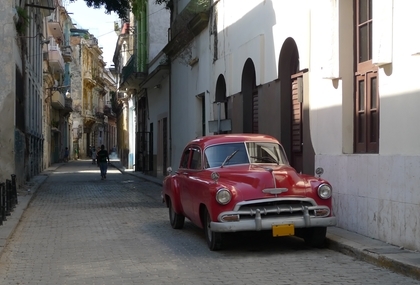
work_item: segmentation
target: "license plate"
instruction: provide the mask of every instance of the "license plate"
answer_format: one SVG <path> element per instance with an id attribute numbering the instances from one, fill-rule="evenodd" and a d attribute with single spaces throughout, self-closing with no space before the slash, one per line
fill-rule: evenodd
<path id="1" fill-rule="evenodd" d="M 294 225 L 292 224 L 285 224 L 283 225 L 273 225 L 272 227 L 272 231 L 273 237 L 282 236 L 288 236 L 293 235 L 295 234 Z"/>

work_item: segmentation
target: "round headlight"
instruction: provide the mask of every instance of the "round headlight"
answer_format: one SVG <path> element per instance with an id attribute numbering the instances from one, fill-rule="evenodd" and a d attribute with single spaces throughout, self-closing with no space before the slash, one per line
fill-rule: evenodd
<path id="1" fill-rule="evenodd" d="M 220 204 L 225 205 L 229 203 L 231 199 L 231 195 L 230 191 L 225 188 L 221 188 L 223 189 L 219 189 L 216 194 L 216 201 Z"/>
<path id="2" fill-rule="evenodd" d="M 326 184 L 320 184 L 318 188 L 318 193 L 319 197 L 323 199 L 327 199 L 331 197 L 332 195 L 332 189 L 330 185 Z"/>

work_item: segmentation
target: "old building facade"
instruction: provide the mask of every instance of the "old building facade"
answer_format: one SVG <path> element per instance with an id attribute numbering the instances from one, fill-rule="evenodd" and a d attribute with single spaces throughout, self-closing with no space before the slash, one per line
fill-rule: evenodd
<path id="1" fill-rule="evenodd" d="M 43 169 L 49 166 L 53 163 L 57 163 L 63 160 L 65 149 L 69 148 L 72 140 L 70 131 L 71 123 L 72 100 L 70 94 L 71 89 L 70 72 L 70 63 L 72 60 L 72 56 L 70 44 L 70 36 L 69 32 L 72 25 L 71 19 L 64 7 L 58 5 L 55 10 L 51 11 L 50 15 L 44 18 L 44 24 L 46 43 L 43 47 L 43 88 L 46 95 L 43 104 L 43 115 L 42 120 L 44 142 L 43 157 Z"/>
<path id="2" fill-rule="evenodd" d="M 23 1 L 8 0 L 0 2 L 1 28 L 0 37 L 2 44 L 2 52 L 0 56 L 2 67 L 0 71 L 1 84 L 0 95 L 0 107 L 3 123 L 0 127 L 0 180 L 9 179 L 11 174 L 16 174 L 17 184 L 21 185 L 27 180 L 42 171 L 44 165 L 43 161 L 44 139 L 42 124 L 43 106 L 47 93 L 43 88 L 43 52 L 46 41 L 46 36 L 43 23 L 45 17 L 49 16 L 56 8 L 59 2 L 50 0 L 38 1 L 38 5 L 33 5 L 32 1 Z"/>
<path id="3" fill-rule="evenodd" d="M 97 150 L 102 144 L 107 145 L 106 136 L 108 117 L 104 114 L 105 106 L 105 97 L 109 92 L 108 82 L 104 78 L 105 63 L 102 56 L 102 51 L 98 45 L 98 40 L 85 29 L 73 28 L 69 30 L 71 34 L 71 39 L 70 43 L 73 54 L 73 60 L 71 64 L 71 80 L 72 88 L 71 97 L 73 101 L 72 123 L 73 143 L 70 150 L 75 159 L 91 157 L 92 151 Z"/>
<path id="4" fill-rule="evenodd" d="M 62 162 L 66 148 L 70 149 L 70 158 L 88 157 L 89 145 L 99 146 L 104 143 L 111 150 L 116 144 L 116 116 L 112 109 L 111 98 L 116 89 L 114 76 L 109 70 L 105 70 L 105 64 L 97 39 L 86 30 L 75 28 L 62 0 L 21 1 L 7 0 L 0 3 L 0 13 L 3 30 L 0 34 L 3 48 L 0 58 L 4 66 L 0 71 L 2 75 L 0 94 L 0 107 L 4 123 L 0 128 L 0 182 L 15 174 L 18 187 L 52 164 Z M 73 113 L 73 96 L 77 104 Z"/>
<path id="5" fill-rule="evenodd" d="M 129 22 L 122 23 L 114 58 L 115 69 L 118 75 L 119 107 L 119 139 L 118 143 L 119 154 L 124 166 L 147 173 L 156 174 L 156 155 L 157 131 L 158 127 L 155 121 L 149 121 L 149 106 L 155 107 L 155 104 L 149 104 L 149 100 L 155 100 L 154 95 L 148 91 L 161 88 L 162 76 L 167 77 L 168 71 L 160 73 L 156 68 L 160 66 L 159 62 L 163 62 L 167 70 L 168 65 L 161 51 L 167 41 L 167 31 L 169 27 L 169 11 L 156 4 L 154 1 L 136 0 Z M 166 117 L 168 116 L 167 98 L 161 97 L 163 108 L 162 114 Z"/>

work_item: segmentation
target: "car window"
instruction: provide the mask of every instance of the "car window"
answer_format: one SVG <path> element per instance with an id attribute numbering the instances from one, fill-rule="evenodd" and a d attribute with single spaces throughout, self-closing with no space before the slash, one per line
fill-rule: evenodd
<path id="1" fill-rule="evenodd" d="M 188 166 L 189 156 L 190 152 L 190 148 L 189 147 L 185 149 L 181 159 L 180 168 L 187 168 Z"/>
<path id="2" fill-rule="evenodd" d="M 275 143 L 253 142 L 247 142 L 246 144 L 248 151 L 250 157 L 251 163 L 271 163 L 284 164 L 288 164 L 286 156 L 283 149 L 280 145 Z"/>
<path id="3" fill-rule="evenodd" d="M 194 148 L 190 151 L 192 151 L 191 156 L 191 160 L 190 167 L 188 168 L 195 169 L 201 169 L 201 152 L 199 148 Z"/>
<path id="4" fill-rule="evenodd" d="M 250 163 L 248 157 L 244 143 L 231 143 L 229 144 L 223 144 L 211 146 L 207 148 L 204 153 L 205 161 L 205 168 L 219 167 L 225 162 L 225 165 L 246 164 Z M 235 153 L 228 161 L 224 162 L 231 154 Z"/>

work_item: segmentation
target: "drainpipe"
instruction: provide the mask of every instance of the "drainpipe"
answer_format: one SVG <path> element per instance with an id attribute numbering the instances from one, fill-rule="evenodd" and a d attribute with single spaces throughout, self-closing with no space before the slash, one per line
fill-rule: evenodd
<path id="1" fill-rule="evenodd" d="M 172 104 L 172 92 L 171 81 L 172 76 L 171 67 L 171 60 L 169 56 L 168 55 L 169 69 L 169 92 L 168 97 L 169 95 L 169 120 L 168 124 L 169 134 L 169 163 L 168 165 L 172 167 L 172 116 L 171 118 L 172 110 L 171 112 Z M 164 171 L 165 171 L 166 174 L 166 168 Z"/>
<path id="2" fill-rule="evenodd" d="M 221 103 L 219 102 L 217 102 L 218 114 L 218 134 L 221 134 Z"/>

